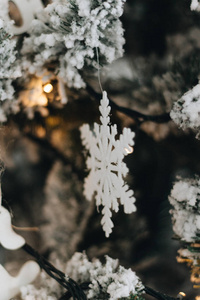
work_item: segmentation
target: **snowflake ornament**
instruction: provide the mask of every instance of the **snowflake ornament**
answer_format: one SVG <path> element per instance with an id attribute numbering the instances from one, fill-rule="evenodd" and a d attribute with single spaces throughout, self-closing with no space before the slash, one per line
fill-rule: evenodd
<path id="1" fill-rule="evenodd" d="M 19 294 L 20 290 L 20 288 L 31 283 L 31 282 L 35 280 L 38 275 L 40 271 L 40 267 L 39 266 L 36 262 L 32 261 L 27 261 L 22 267 L 16 277 L 11 276 L 4 268 L 1 264 L 0 267 L 0 287 L 1 295 L 0 299 L 3 300 L 8 300 Z"/>
<path id="2" fill-rule="evenodd" d="M 91 131 L 88 124 L 85 124 L 80 128 L 82 141 L 84 146 L 88 150 L 90 155 L 87 159 L 86 164 L 90 172 L 84 183 L 84 195 L 90 202 L 94 194 L 96 194 L 96 202 L 97 206 L 103 205 L 102 213 L 103 215 L 101 222 L 107 238 L 112 231 L 113 223 L 111 219 L 112 214 L 111 209 L 117 212 L 119 208 L 119 201 L 124 207 L 124 213 L 131 213 L 136 211 L 135 200 L 133 195 L 133 191 L 129 189 L 128 185 L 123 181 L 128 172 L 128 168 L 122 160 L 128 154 L 132 152 L 132 147 L 134 143 L 133 139 L 135 135 L 130 129 L 125 128 L 117 141 L 114 137 L 118 134 L 116 125 L 109 126 L 110 119 L 109 114 L 111 109 L 109 105 L 109 101 L 107 97 L 107 94 L 104 90 L 102 99 L 99 108 L 101 115 L 100 119 L 101 125 L 94 123 L 94 131 Z"/>
<path id="3" fill-rule="evenodd" d="M 0 206 L 0 245 L 1 243 L 3 247 L 10 250 L 15 250 L 21 248 L 25 243 L 25 239 L 21 236 L 14 232 L 12 228 L 11 219 L 10 213 L 2 206 Z"/>
<path id="4" fill-rule="evenodd" d="M 2 199 L 1 184 L 0 186 L 0 244 L 5 248 L 11 250 L 15 250 L 21 248 L 25 243 L 25 239 L 21 236 L 14 232 L 11 221 L 11 216 L 8 210 L 2 206 Z"/>

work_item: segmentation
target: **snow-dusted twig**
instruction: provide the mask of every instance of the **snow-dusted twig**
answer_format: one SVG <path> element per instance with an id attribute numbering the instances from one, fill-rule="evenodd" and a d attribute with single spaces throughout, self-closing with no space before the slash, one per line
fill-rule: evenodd
<path id="1" fill-rule="evenodd" d="M 170 121 L 171 119 L 170 115 L 169 113 L 165 113 L 160 115 L 147 115 L 139 112 L 135 110 L 117 105 L 114 101 L 109 98 L 109 102 L 112 109 L 116 110 L 123 113 L 131 118 L 136 121 L 138 125 L 139 125 L 145 122 L 149 121 L 157 123 L 166 123 Z M 95 100 L 100 101 L 102 97 L 102 95 L 101 94 L 96 92 L 91 86 L 89 86 L 88 84 L 86 88 L 88 92 Z"/>
<path id="2" fill-rule="evenodd" d="M 122 56 L 123 54 L 123 45 L 125 41 L 123 35 L 122 23 L 119 19 L 123 12 L 125 0 L 106 0 L 102 1 L 86 0 L 71 0 L 69 1 L 55 0 L 45 8 L 42 14 L 38 16 L 37 20 L 33 21 L 29 32 L 30 36 L 24 39 L 22 50 L 23 58 L 23 63 L 24 69 L 30 73 L 35 74 L 43 72 L 47 65 L 55 62 L 56 59 L 57 66 L 54 72 L 58 74 L 69 87 L 81 88 L 86 86 L 80 73 L 80 70 L 86 69 L 91 71 L 97 69 L 96 54 L 96 48 L 98 48 L 102 66 L 105 65 Z"/>
<path id="3" fill-rule="evenodd" d="M 192 0 L 191 2 L 190 9 L 194 11 L 195 10 L 199 12 L 200 10 L 200 4 L 198 0 Z"/>
<path id="4" fill-rule="evenodd" d="M 144 290 L 146 294 L 147 294 L 159 300 L 177 300 L 177 298 L 172 297 L 168 295 L 161 293 L 147 286 L 145 286 Z"/>
<path id="5" fill-rule="evenodd" d="M 105 262 L 103 265 L 99 259 L 88 260 L 86 253 L 82 253 L 76 252 L 71 259 L 67 264 L 66 269 L 66 273 L 79 283 L 85 283 L 81 286 L 86 289 L 86 294 L 88 299 L 108 299 L 112 300 L 125 299 L 132 299 L 132 295 L 138 296 L 142 296 L 143 294 L 144 287 L 140 279 L 132 269 L 127 269 L 120 265 L 119 266 L 119 261 L 108 256 L 105 256 Z"/>
<path id="6" fill-rule="evenodd" d="M 69 291 L 69 292 L 73 298 L 73 300 L 86 300 L 86 297 L 80 286 L 72 279 L 66 276 L 64 273 L 57 269 L 47 260 L 34 249 L 29 245 L 26 243 L 22 248 L 23 250 L 32 256 L 36 259 L 40 267 L 50 276 L 54 279 L 62 286 Z"/>
<path id="7" fill-rule="evenodd" d="M 189 128 L 196 132 L 196 138 L 200 138 L 199 130 L 200 128 L 200 117 L 199 119 L 200 111 L 200 85 L 199 83 L 183 95 L 178 101 L 174 103 L 173 107 L 170 113 L 170 115 L 172 119 L 177 125 L 183 129 L 187 129 Z"/>
<path id="8" fill-rule="evenodd" d="M 173 228 L 174 233 L 183 241 L 190 243 L 199 241 L 200 237 L 200 213 L 199 215 L 200 209 L 200 179 L 197 175 L 195 178 L 177 178 L 177 180 L 174 184 L 169 197 L 169 201 L 172 206 L 170 212 L 172 216 Z"/>
<path id="9" fill-rule="evenodd" d="M 161 300 L 177 300 L 177 298 L 172 297 L 166 294 L 164 294 L 151 288 L 152 287 L 144 286 L 144 292 L 148 295 L 156 299 Z M 61 296 L 59 300 L 69 300 L 71 296 L 69 292 L 65 293 L 62 297 Z M 81 286 L 83 290 L 85 290 L 89 289 L 89 284 L 91 283 L 84 283 L 79 286 Z"/>

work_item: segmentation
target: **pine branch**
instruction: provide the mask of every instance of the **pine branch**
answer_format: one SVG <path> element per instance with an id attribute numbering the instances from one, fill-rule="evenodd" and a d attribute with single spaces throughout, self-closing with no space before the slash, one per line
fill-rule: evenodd
<path id="1" fill-rule="evenodd" d="M 165 113 L 160 115 L 146 115 L 137 111 L 124 107 L 118 105 L 113 101 L 109 98 L 109 104 L 111 107 L 111 108 L 123 113 L 135 120 L 138 124 L 139 125 L 143 123 L 144 122 L 149 121 L 157 123 L 165 123 L 170 121 L 171 119 L 169 113 Z M 86 89 L 90 95 L 99 101 L 102 99 L 102 94 L 96 92 L 91 86 L 87 85 Z"/>
<path id="2" fill-rule="evenodd" d="M 68 277 L 61 271 L 57 269 L 47 260 L 34 249 L 29 245 L 26 243 L 22 248 L 23 250 L 35 258 L 39 265 L 48 275 L 54 279 L 68 291 L 58 299 L 61 300 L 67 300 L 73 297 L 73 300 L 86 300 L 87 298 L 83 290 L 87 290 L 89 287 L 89 283 L 87 282 L 83 283 L 79 285 L 72 279 Z M 177 300 L 177 298 L 172 297 L 168 295 L 161 293 L 147 286 L 144 287 L 144 292 L 148 295 L 149 295 L 159 300 Z"/>
<path id="3" fill-rule="evenodd" d="M 159 300 L 177 300 L 177 298 L 172 297 L 168 295 L 161 293 L 149 287 L 145 286 L 144 291 L 147 295 L 151 296 Z M 58 299 L 61 300 L 66 300 L 70 299 L 71 296 L 69 292 L 66 293 Z M 91 283 L 83 283 L 79 286 L 84 290 L 90 289 L 89 288 L 89 284 Z"/>
<path id="4" fill-rule="evenodd" d="M 62 286 L 66 289 L 67 289 L 70 296 L 71 297 L 73 297 L 73 300 L 85 300 L 87 299 L 81 287 L 72 279 L 66 276 L 65 275 L 64 273 L 57 269 L 47 260 L 29 245 L 25 244 L 22 248 L 23 250 L 35 258 L 39 265 L 48 275 L 54 279 Z"/>
<path id="5" fill-rule="evenodd" d="M 159 292 L 152 289 L 152 288 L 145 286 L 144 290 L 146 294 L 147 294 L 159 300 L 177 300 L 177 298 L 174 298 L 170 296 Z"/>
<path id="6" fill-rule="evenodd" d="M 69 300 L 71 296 L 70 292 L 66 292 L 65 294 L 61 296 L 58 300 Z M 82 290 L 86 290 L 89 289 L 89 284 L 91 283 L 84 283 L 80 284 L 80 286 Z"/>

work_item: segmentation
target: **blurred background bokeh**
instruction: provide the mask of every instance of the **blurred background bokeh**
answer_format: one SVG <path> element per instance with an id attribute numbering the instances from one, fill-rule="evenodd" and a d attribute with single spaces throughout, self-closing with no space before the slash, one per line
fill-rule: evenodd
<path id="1" fill-rule="evenodd" d="M 181 291 L 187 294 L 186 299 L 193 299 L 200 291 L 193 288 L 190 278 L 190 271 L 187 266 L 176 261 L 177 251 L 180 247 L 179 241 L 173 239 L 173 235 L 168 197 L 176 176 L 190 177 L 200 173 L 200 143 L 193 132 L 180 130 L 172 121 L 161 124 L 146 122 L 139 126 L 134 120 L 119 112 L 112 110 L 111 121 L 117 124 L 120 131 L 125 125 L 136 132 L 134 152 L 125 159 L 130 171 L 127 181 L 135 193 L 137 212 L 126 216 L 122 210 L 112 216 L 115 226 L 109 239 L 105 238 L 100 223 L 101 216 L 97 211 L 94 203 L 89 203 L 82 194 L 83 181 L 87 173 L 83 149 L 80 138 L 79 127 L 86 122 L 91 124 L 99 119 L 98 102 L 93 101 L 87 93 L 73 90 L 69 92 L 69 102 L 64 108 L 56 107 L 52 108 L 49 115 L 43 118 L 38 114 L 31 120 L 27 120 L 25 116 L 17 115 L 9 119 L 6 125 L 1 127 L 1 158 L 5 164 L 5 171 L 2 178 L 3 202 L 13 210 L 13 225 L 27 227 L 39 227 L 37 232 L 20 232 L 32 246 L 54 262 L 58 260 L 63 264 L 77 251 L 85 250 L 89 257 L 103 258 L 105 254 L 119 259 L 120 263 L 135 270 L 145 285 L 175 297 Z M 107 91 L 110 98 L 120 105 L 151 115 L 161 114 L 170 111 L 173 104 L 182 94 L 198 83 L 200 55 L 200 15 L 196 12 L 190 12 L 190 0 L 127 0 L 122 20 L 126 39 L 124 57 L 100 72 L 103 88 Z M 15 252 L 0 249 L 0 261 L 7 264 L 8 268 L 13 269 L 24 260 L 24 253 L 19 250 Z M 88 78 L 88 83 L 98 88 L 98 80 Z"/>

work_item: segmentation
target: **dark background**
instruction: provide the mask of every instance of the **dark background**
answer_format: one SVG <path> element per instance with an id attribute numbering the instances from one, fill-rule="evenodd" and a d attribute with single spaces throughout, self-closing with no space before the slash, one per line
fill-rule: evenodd
<path id="1" fill-rule="evenodd" d="M 177 251 L 180 246 L 179 241 L 173 240 L 173 235 L 168 197 L 176 176 L 193 176 L 200 173 L 200 143 L 192 132 L 179 130 L 172 121 L 166 124 L 156 125 L 148 123 L 144 126 L 138 127 L 135 121 L 128 118 L 124 115 L 113 111 L 111 119 L 121 129 L 125 125 L 131 127 L 136 133 L 134 153 L 125 159 L 130 170 L 130 174 L 127 179 L 130 186 L 135 192 L 137 212 L 130 215 L 124 215 L 122 210 L 113 216 L 115 226 L 109 239 L 106 239 L 100 225 L 101 215 L 97 213 L 96 208 L 83 199 L 82 191 L 82 182 L 87 173 L 78 128 L 85 122 L 91 123 L 98 120 L 98 106 L 85 95 L 79 99 L 78 92 L 72 91 L 70 95 L 76 94 L 76 100 L 68 103 L 65 109 L 52 108 L 51 115 L 44 120 L 38 115 L 31 122 L 18 115 L 1 128 L 2 158 L 5 162 L 6 167 L 2 180 L 3 197 L 6 205 L 12 208 L 14 216 L 13 222 L 19 226 L 39 226 L 39 233 L 23 233 L 27 240 L 44 255 L 53 260 L 58 257 L 64 263 L 76 251 L 86 250 L 90 258 L 97 257 L 102 258 L 106 254 L 119 259 L 121 264 L 136 271 L 141 278 L 144 284 L 174 297 L 181 291 L 186 292 L 188 299 L 193 299 L 199 292 L 193 289 L 190 279 L 190 268 L 176 262 Z M 131 66 L 133 72 L 137 62 L 137 71 L 140 76 L 140 83 L 122 76 L 116 81 L 111 78 L 102 79 L 109 94 L 115 102 L 119 102 L 125 97 L 126 101 L 122 104 L 146 113 L 156 114 L 162 112 L 169 112 L 169 108 L 159 95 L 153 91 L 152 80 L 153 76 L 160 76 L 172 70 L 168 57 L 176 54 L 172 43 L 167 42 L 171 36 L 176 35 L 177 48 L 179 36 L 184 36 L 188 43 L 192 43 L 189 39 L 189 31 L 200 26 L 200 14 L 190 11 L 190 1 L 180 0 L 143 0 L 129 0 L 126 4 L 122 20 L 125 31 L 125 57 Z M 194 57 L 196 51 L 198 60 L 198 46 L 194 45 L 194 49 L 188 51 L 184 57 L 174 57 L 186 71 L 183 75 L 183 83 L 191 69 L 189 58 Z M 133 97 L 133 93 L 136 87 L 140 93 L 143 83 L 150 90 L 143 103 Z M 178 93 L 183 94 L 183 87 L 187 89 L 197 82 L 199 68 L 196 68 L 194 76 L 188 82 L 188 87 L 180 83 Z M 2 261 L 13 262 L 16 258 L 16 254 L 2 250 Z M 41 138 L 39 134 L 41 128 L 45 129 L 46 135 Z M 24 259 L 24 255 L 18 250 L 19 261 Z M 185 51 L 183 42 L 177 52 Z M 149 110 L 149 105 L 153 103 L 155 111 Z M 117 74 L 117 68 L 113 67 Z"/>

